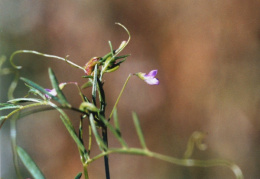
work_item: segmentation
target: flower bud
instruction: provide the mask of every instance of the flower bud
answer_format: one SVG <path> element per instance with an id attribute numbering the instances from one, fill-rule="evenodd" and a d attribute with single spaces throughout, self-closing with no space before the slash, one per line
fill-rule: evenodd
<path id="1" fill-rule="evenodd" d="M 86 75 L 91 75 L 94 70 L 95 65 L 99 63 L 100 57 L 94 57 L 89 61 L 88 61 L 84 67 L 84 68 L 86 71 Z"/>
<path id="2" fill-rule="evenodd" d="M 89 111 L 94 112 L 98 112 L 99 110 L 94 104 L 87 102 L 82 102 L 79 108 L 79 109 L 83 111 L 87 111 L 88 112 Z"/>
<path id="3" fill-rule="evenodd" d="M 124 48 L 127 42 L 126 41 L 122 41 L 119 47 L 119 48 L 114 52 L 117 53 L 123 48 Z"/>
<path id="4" fill-rule="evenodd" d="M 118 68 L 119 70 L 120 65 L 116 65 L 116 66 L 105 71 L 106 72 L 113 72 L 117 70 Z"/>

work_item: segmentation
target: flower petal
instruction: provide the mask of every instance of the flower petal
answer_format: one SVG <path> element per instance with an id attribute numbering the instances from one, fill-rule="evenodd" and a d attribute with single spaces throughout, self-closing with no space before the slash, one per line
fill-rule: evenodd
<path id="1" fill-rule="evenodd" d="M 144 79 L 147 84 L 152 85 L 158 85 L 159 84 L 159 80 L 156 78 L 146 78 Z"/>
<path id="2" fill-rule="evenodd" d="M 54 89 L 44 89 L 54 96 L 58 95 L 57 94 L 56 90 Z"/>
<path id="3" fill-rule="evenodd" d="M 154 70 L 150 71 L 147 75 L 144 76 L 151 77 L 155 77 L 158 71 L 159 70 Z"/>
<path id="4" fill-rule="evenodd" d="M 51 94 L 51 95 L 56 96 L 57 94 L 56 90 L 54 89 L 44 89 Z M 47 99 L 51 99 L 51 97 L 49 95 L 45 94 L 45 96 Z"/>

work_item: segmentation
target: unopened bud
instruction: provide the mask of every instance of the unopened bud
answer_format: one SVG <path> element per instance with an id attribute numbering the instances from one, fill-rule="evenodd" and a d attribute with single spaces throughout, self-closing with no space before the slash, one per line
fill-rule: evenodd
<path id="1" fill-rule="evenodd" d="M 89 61 L 87 62 L 84 68 L 86 71 L 86 75 L 91 75 L 92 71 L 93 72 L 95 65 L 99 63 L 100 58 L 98 57 L 94 57 Z"/>
<path id="2" fill-rule="evenodd" d="M 105 71 L 106 72 L 113 72 L 117 70 L 118 68 L 119 70 L 119 65 L 116 66 Z"/>
<path id="3" fill-rule="evenodd" d="M 81 110 L 85 111 L 98 112 L 99 110 L 94 104 L 87 102 L 82 102 L 79 108 Z"/>
<path id="4" fill-rule="evenodd" d="M 119 53 L 117 52 L 119 51 L 123 48 L 124 48 L 127 42 L 126 41 L 122 41 L 119 47 L 115 52 L 115 53 Z"/>

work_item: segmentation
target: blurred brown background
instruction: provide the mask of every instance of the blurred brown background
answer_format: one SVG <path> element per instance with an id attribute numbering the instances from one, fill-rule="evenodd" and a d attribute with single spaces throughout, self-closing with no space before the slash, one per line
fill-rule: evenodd
<path id="1" fill-rule="evenodd" d="M 126 40 L 127 36 L 123 29 L 113 23 L 119 22 L 125 25 L 131 33 L 132 39 L 129 45 L 123 53 L 132 53 L 126 63 L 122 64 L 119 70 L 112 74 L 107 74 L 105 86 L 108 105 L 106 111 L 110 111 L 128 74 L 141 71 L 148 72 L 153 69 L 158 69 L 159 86 L 150 86 L 135 78 L 131 79 L 123 95 L 118 108 L 123 135 L 131 146 L 139 146 L 131 116 L 131 111 L 136 111 L 140 118 L 148 146 L 153 151 L 176 157 L 182 157 L 189 137 L 194 131 L 202 131 L 208 133 L 205 142 L 209 146 L 206 151 L 196 151 L 193 157 L 199 159 L 224 158 L 235 162 L 240 166 L 246 178 L 259 178 L 260 150 L 260 112 L 260 1 L 224 0 L 213 1 L 203 0 L 123 1 L 113 0 L 109 1 L 101 0 L 41 0 L 37 1 L 27 0 L 0 0 L 0 54 L 9 57 L 12 52 L 21 49 L 34 50 L 64 57 L 69 54 L 69 59 L 83 66 L 92 56 L 102 56 L 109 51 L 108 39 L 116 48 L 122 40 Z M 34 114 L 20 121 L 18 127 L 18 143 L 27 150 L 40 167 L 47 178 L 73 178 L 82 170 L 78 152 L 72 140 L 66 131 L 57 113 L 51 112 Z M 110 155 L 111 178 L 116 179 L 148 178 L 153 179 L 163 178 L 167 179 L 178 178 L 192 179 L 199 178 L 234 178 L 232 172 L 225 167 L 201 168 L 189 168 L 181 167 L 153 159 L 138 156 Z M 50 89 L 47 70 L 49 66 L 55 71 L 59 81 L 78 81 L 83 84 L 82 72 L 56 60 L 33 55 L 22 54 L 15 57 L 15 62 L 23 66 L 22 75 Z M 1 177 L 6 179 L 15 177 L 10 150 L 9 125 L 8 122 L 1 131 Z M 104 178 L 103 160 L 101 159 L 90 166 L 89 173 L 91 179 Z M 64 91 L 74 106 L 79 106 L 80 99 L 73 86 L 69 86 Z M 1 102 L 6 101 L 6 90 L 12 76 L 1 77 Z M 16 93 L 16 98 L 25 95 L 26 90 L 21 83 Z M 70 113 L 76 127 L 78 124 L 78 114 Z M 110 139 L 110 146 L 119 146 L 115 140 Z M 85 94 L 90 96 L 90 91 L 86 89 Z M 99 149 L 94 146 L 93 151 Z"/>

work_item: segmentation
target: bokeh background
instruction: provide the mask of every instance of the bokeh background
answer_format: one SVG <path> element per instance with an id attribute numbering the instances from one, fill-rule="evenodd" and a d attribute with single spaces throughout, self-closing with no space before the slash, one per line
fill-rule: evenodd
<path id="1" fill-rule="evenodd" d="M 200 0 L 166 0 L 162 1 L 152 0 L 133 1 L 103 0 L 20 0 L 0 0 L 0 54 L 9 57 L 13 51 L 23 49 L 34 50 L 63 57 L 69 55 L 69 59 L 83 66 L 92 56 L 102 56 L 109 51 L 108 40 L 116 47 L 128 36 L 115 22 L 123 23 L 131 32 L 132 40 L 124 52 L 132 54 L 117 72 L 105 75 L 105 87 L 109 112 L 128 74 L 141 71 L 148 72 L 153 69 L 158 69 L 159 86 L 150 86 L 135 78 L 131 78 L 119 104 L 118 111 L 123 134 L 129 145 L 138 147 L 139 143 L 136 135 L 131 116 L 132 111 L 136 111 L 139 116 L 148 147 L 153 151 L 176 157 L 182 157 L 186 149 L 188 139 L 194 131 L 201 131 L 208 134 L 204 142 L 209 146 L 206 151 L 195 151 L 193 157 L 199 159 L 223 158 L 237 163 L 241 168 L 246 178 L 259 178 L 260 151 L 260 111 L 260 0 L 220 0 L 216 1 Z M 18 143 L 27 150 L 48 178 L 74 178 L 82 169 L 76 146 L 66 131 L 56 112 L 52 111 L 32 115 L 18 122 Z M 234 178 L 232 172 L 225 167 L 202 168 L 189 168 L 181 167 L 153 159 L 138 156 L 110 155 L 111 178 L 118 179 L 146 178 L 153 179 L 163 178 L 167 179 L 178 178 L 192 179 L 199 178 Z M 15 57 L 15 62 L 23 66 L 21 75 L 39 83 L 47 88 L 51 87 L 48 77 L 48 66 L 54 70 L 60 82 L 71 81 L 78 81 L 83 84 L 82 72 L 62 62 L 30 54 L 22 54 Z M 12 161 L 8 121 L 1 130 L 1 175 L 3 179 L 16 178 Z M 101 159 L 90 165 L 89 174 L 91 179 L 105 178 L 104 173 L 103 160 Z M 74 86 L 70 86 L 65 89 L 65 93 L 74 106 L 78 106 L 80 101 Z M 1 102 L 6 101 L 7 88 L 13 76 L 1 76 Z M 27 89 L 20 83 L 15 93 L 16 98 L 25 95 Z M 69 113 L 73 120 L 73 125 L 78 126 L 79 114 Z M 110 139 L 110 146 L 119 146 L 115 140 Z M 85 94 L 90 96 L 90 91 L 86 89 Z M 93 153 L 99 149 L 93 146 Z M 31 176 L 24 171 L 26 177 Z"/>

